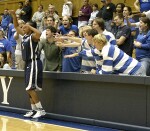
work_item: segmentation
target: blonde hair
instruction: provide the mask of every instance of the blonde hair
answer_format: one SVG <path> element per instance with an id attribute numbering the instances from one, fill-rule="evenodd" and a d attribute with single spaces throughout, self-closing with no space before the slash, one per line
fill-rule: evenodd
<path id="1" fill-rule="evenodd" d="M 103 34 L 98 34 L 94 36 L 93 41 L 99 43 L 101 43 L 102 41 L 103 45 L 105 45 L 107 44 L 107 40 L 105 35 Z"/>
<path id="2" fill-rule="evenodd" d="M 85 26 L 81 26 L 79 29 L 79 36 L 82 37 L 83 37 L 83 32 L 84 32 L 89 29 L 92 29 L 92 27 L 87 25 Z"/>

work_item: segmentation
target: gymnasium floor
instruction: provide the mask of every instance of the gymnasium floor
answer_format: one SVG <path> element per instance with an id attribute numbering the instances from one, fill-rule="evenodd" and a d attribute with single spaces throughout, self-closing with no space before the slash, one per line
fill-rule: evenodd
<path id="1" fill-rule="evenodd" d="M 81 124 L 70 122 L 61 121 L 48 119 L 44 118 L 36 119 L 28 119 L 24 118 L 22 114 L 18 114 L 14 113 L 0 111 L 0 131 L 119 131 L 119 130 L 107 128 L 93 126 Z"/>

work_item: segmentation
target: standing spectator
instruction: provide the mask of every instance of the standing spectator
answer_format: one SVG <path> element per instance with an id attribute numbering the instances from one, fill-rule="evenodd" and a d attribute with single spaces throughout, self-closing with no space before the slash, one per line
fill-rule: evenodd
<path id="1" fill-rule="evenodd" d="M 131 31 L 130 27 L 126 26 L 124 23 L 124 16 L 121 14 L 119 14 L 114 17 L 114 21 L 117 27 L 117 30 L 114 32 L 113 32 L 115 36 L 117 43 L 118 47 L 127 54 L 131 56 L 132 56 L 132 48 L 131 44 L 132 42 L 131 35 Z"/>
<path id="2" fill-rule="evenodd" d="M 134 27 L 130 27 L 131 31 L 131 52 L 130 56 L 132 56 L 133 48 L 133 42 L 136 35 L 136 28 Z M 131 7 L 127 6 L 125 6 L 123 10 L 123 16 L 126 18 L 127 17 L 132 15 L 132 11 Z M 128 18 L 128 22 L 129 20 L 131 23 L 135 23 L 135 22 L 133 18 Z M 125 19 L 124 20 L 124 24 L 127 25 L 127 20 Z"/>
<path id="3" fill-rule="evenodd" d="M 106 5 L 106 0 L 101 0 L 102 7 L 100 9 L 97 15 L 96 16 L 96 17 L 101 18 L 102 18 L 102 14 L 103 10 Z"/>
<path id="4" fill-rule="evenodd" d="M 70 16 L 71 18 L 72 15 L 73 5 L 71 1 L 72 0 L 64 0 L 64 2 L 62 12 L 62 16 Z"/>
<path id="5" fill-rule="evenodd" d="M 22 34 L 21 36 L 18 32 L 15 32 L 14 36 L 14 40 L 15 39 L 17 43 L 15 53 L 16 67 L 18 70 L 24 70 L 25 66 L 25 63 L 22 58 L 21 43 L 23 38 Z M 25 23 L 23 20 L 18 20 L 19 27 L 22 29 L 22 28 Z"/>
<path id="6" fill-rule="evenodd" d="M 50 16 L 54 17 L 55 21 L 56 26 L 57 25 L 61 23 L 60 22 L 59 16 L 56 12 L 55 10 L 55 6 L 51 4 L 50 3 L 48 9 L 49 13 L 49 17 Z"/>
<path id="7" fill-rule="evenodd" d="M 98 9 L 98 5 L 96 3 L 92 5 L 93 12 L 91 13 L 90 18 L 88 23 L 90 26 L 92 22 L 96 17 L 97 13 L 99 12 Z"/>
<path id="8" fill-rule="evenodd" d="M 4 13 L 2 17 L 1 26 L 2 27 L 5 34 L 6 35 L 7 35 L 8 25 L 12 22 L 12 18 L 8 11 L 8 9 L 6 9 L 5 8 Z"/>
<path id="9" fill-rule="evenodd" d="M 47 18 L 49 14 L 49 12 L 50 11 L 46 10 L 44 11 L 44 15 L 41 22 L 42 30 L 42 31 L 46 29 L 47 23 Z"/>
<path id="10" fill-rule="evenodd" d="M 47 26 L 51 26 L 55 27 L 55 20 L 53 16 L 48 16 L 47 19 L 46 23 L 46 27 L 45 28 L 49 27 Z M 46 28 L 42 33 L 40 39 L 46 39 Z"/>
<path id="11" fill-rule="evenodd" d="M 135 9 L 140 12 L 142 12 L 150 10 L 150 0 L 135 0 L 134 5 Z"/>
<path id="12" fill-rule="evenodd" d="M 78 27 L 77 26 L 72 24 L 72 18 L 68 16 L 64 16 L 62 19 L 62 24 L 59 28 L 59 32 L 63 35 L 64 35 L 68 34 L 70 30 L 74 30 L 78 35 Z"/>
<path id="13" fill-rule="evenodd" d="M 92 12 L 92 8 L 89 4 L 89 0 L 83 0 L 83 5 L 80 10 L 79 12 L 78 19 L 78 28 L 80 28 L 80 27 L 88 24 L 89 19 Z"/>
<path id="14" fill-rule="evenodd" d="M 117 15 L 118 14 L 123 13 L 123 10 L 125 6 L 123 3 L 118 3 L 116 6 L 116 10 L 115 14 Z"/>
<path id="15" fill-rule="evenodd" d="M 32 12 L 32 8 L 30 4 L 32 4 L 30 2 L 32 1 L 30 0 L 25 0 L 25 4 L 21 12 L 20 17 L 24 22 L 27 22 L 31 20 Z"/>
<path id="16" fill-rule="evenodd" d="M 115 36 L 110 32 L 105 29 L 105 23 L 103 19 L 101 18 L 95 18 L 92 23 L 92 28 L 98 31 L 99 34 L 104 34 L 106 37 L 109 43 L 113 45 L 117 45 L 116 44 Z"/>
<path id="17" fill-rule="evenodd" d="M 81 57 L 78 56 L 73 58 L 68 59 L 64 58 L 65 55 L 69 55 L 74 53 L 76 52 L 80 52 L 81 50 L 81 46 L 77 47 L 64 47 L 62 50 L 62 57 L 63 55 L 62 64 L 62 72 L 80 72 L 81 66 Z M 69 37 L 77 37 L 77 33 L 74 31 L 72 30 L 71 29 L 67 35 Z M 64 44 L 65 42 L 68 43 L 72 43 L 73 45 L 73 42 L 68 40 L 66 41 L 65 39 Z"/>
<path id="18" fill-rule="evenodd" d="M 32 21 L 35 22 L 36 22 L 37 26 L 37 29 L 41 31 L 42 33 L 42 19 L 44 16 L 43 5 L 39 5 L 38 7 L 38 11 L 35 12 L 32 17 Z"/>
<path id="19" fill-rule="evenodd" d="M 12 55 L 11 53 L 12 61 L 12 69 L 16 69 L 16 67 L 15 62 L 16 64 L 15 59 L 15 54 L 16 44 L 17 44 L 15 39 L 14 38 L 14 34 L 16 31 L 15 27 L 14 29 L 14 24 L 12 23 L 10 23 L 8 27 L 8 33 L 7 37 L 8 35 L 8 40 L 9 40 L 12 47 Z"/>
<path id="20" fill-rule="evenodd" d="M 32 110 L 28 112 L 23 116 L 26 117 L 38 118 L 45 115 L 46 113 L 42 106 L 37 93 L 36 91 L 41 91 L 42 89 L 42 77 L 43 79 L 42 72 L 42 63 L 40 59 L 40 56 L 38 48 L 38 42 L 40 38 L 40 34 L 42 34 L 36 28 L 36 23 L 32 22 L 29 22 L 24 25 L 22 29 L 20 28 L 14 11 L 10 11 L 13 17 L 13 20 L 14 26 L 16 30 L 19 34 L 23 35 L 22 44 L 21 42 L 22 48 L 22 53 L 23 59 L 25 62 L 25 84 L 27 93 L 28 93 L 31 106 L 31 108 Z"/>
<path id="21" fill-rule="evenodd" d="M 17 9 L 15 13 L 17 17 L 20 17 L 21 12 L 23 8 L 23 2 L 19 1 L 21 2 L 18 2 L 18 4 L 19 8 Z"/>
<path id="22" fill-rule="evenodd" d="M 134 45 L 136 48 L 136 59 L 141 62 L 144 66 L 144 67 L 146 74 L 146 75 L 150 76 L 150 20 L 146 17 L 141 17 L 140 20 L 140 26 L 141 32 L 137 37 L 136 42 L 135 40 Z"/>
<path id="23" fill-rule="evenodd" d="M 113 0 L 105 0 L 106 3 L 104 7 L 103 6 L 102 15 L 103 20 L 104 18 L 106 30 L 111 31 L 111 24 L 113 17 L 115 13 L 115 6 L 111 1 Z"/>
<path id="24" fill-rule="evenodd" d="M 54 39 L 55 39 L 54 34 L 55 34 L 57 30 L 56 31 L 55 27 L 49 26 L 46 28 L 46 39 L 41 39 L 39 43 L 40 46 L 40 50 L 42 50 L 43 48 L 45 56 L 44 67 L 44 71 L 61 71 L 62 59 L 61 59 L 62 57 L 60 48 L 56 46 Z"/>

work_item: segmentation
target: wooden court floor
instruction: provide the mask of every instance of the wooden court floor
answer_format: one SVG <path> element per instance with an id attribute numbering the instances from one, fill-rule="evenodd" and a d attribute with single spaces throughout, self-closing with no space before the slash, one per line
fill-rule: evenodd
<path id="1" fill-rule="evenodd" d="M 73 128 L 62 126 L 51 124 L 44 123 L 33 121 L 27 120 L 16 118 L 5 116 L 0 115 L 0 131 L 86 131 L 84 130 Z"/>

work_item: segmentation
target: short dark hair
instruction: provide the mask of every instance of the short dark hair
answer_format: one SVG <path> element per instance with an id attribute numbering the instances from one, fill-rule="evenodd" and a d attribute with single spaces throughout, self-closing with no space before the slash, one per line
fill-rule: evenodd
<path id="1" fill-rule="evenodd" d="M 45 28 L 51 30 L 52 33 L 56 33 L 57 32 L 56 28 L 52 26 L 49 26 Z"/>
<path id="2" fill-rule="evenodd" d="M 130 13 L 128 14 L 131 15 L 132 14 L 132 10 L 130 6 L 125 6 L 124 9 L 126 7 Z"/>
<path id="3" fill-rule="evenodd" d="M 88 29 L 86 32 L 87 34 L 92 36 L 93 37 L 98 34 L 98 31 L 94 29 Z"/>
<path id="4" fill-rule="evenodd" d="M 25 22 L 27 23 L 31 26 L 35 28 L 37 28 L 37 26 L 36 22 L 31 21 L 27 21 L 29 22 Z"/>
<path id="5" fill-rule="evenodd" d="M 21 1 L 17 3 L 19 3 L 19 4 L 23 5 L 23 2 Z"/>

